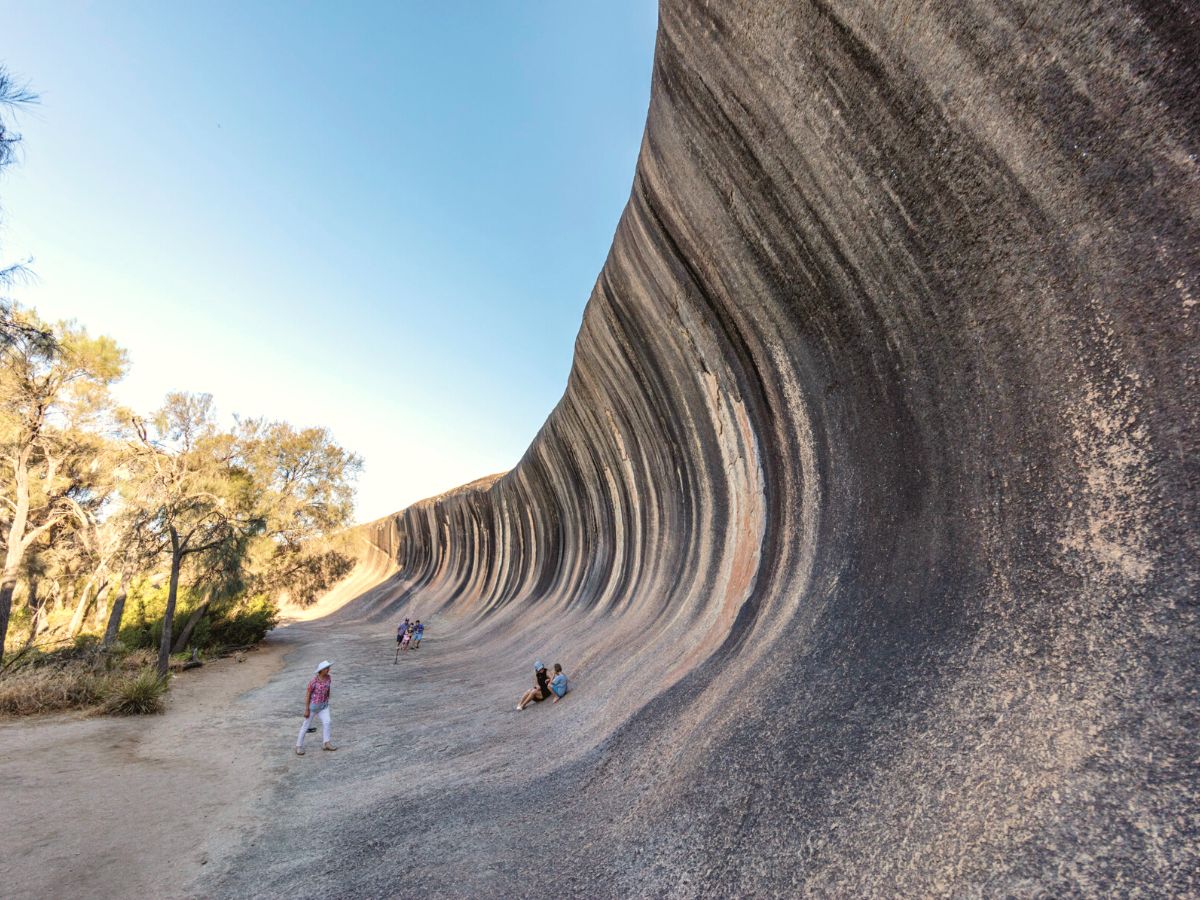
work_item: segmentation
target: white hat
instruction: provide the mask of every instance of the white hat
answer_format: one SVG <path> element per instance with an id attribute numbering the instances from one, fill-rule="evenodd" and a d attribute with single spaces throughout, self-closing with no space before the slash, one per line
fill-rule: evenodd
<path id="1" fill-rule="evenodd" d="M 324 659 L 316 668 L 314 674 L 319 674 L 320 671 L 331 666 L 333 664 L 329 661 Z"/>

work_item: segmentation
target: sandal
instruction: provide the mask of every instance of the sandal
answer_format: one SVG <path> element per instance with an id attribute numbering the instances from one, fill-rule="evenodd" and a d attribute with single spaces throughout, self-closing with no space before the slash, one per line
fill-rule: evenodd
<path id="1" fill-rule="evenodd" d="M 297 747 L 295 753 L 296 751 L 296 755 L 300 756 L 305 755 L 305 751 L 302 747 Z"/>
<path id="2" fill-rule="evenodd" d="M 325 743 L 322 748 L 325 751 L 336 751 L 338 748 L 329 743 Z"/>

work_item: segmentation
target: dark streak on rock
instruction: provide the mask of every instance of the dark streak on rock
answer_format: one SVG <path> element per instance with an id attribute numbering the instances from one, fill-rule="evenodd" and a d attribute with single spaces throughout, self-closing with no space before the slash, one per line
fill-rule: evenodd
<path id="1" fill-rule="evenodd" d="M 664 0 L 647 128 L 631 197 L 584 317 L 567 392 L 518 466 L 504 477 L 416 505 L 367 531 L 400 568 L 382 612 L 408 597 L 476 624 L 480 650 L 518 659 L 548 644 L 587 679 L 571 705 L 570 757 L 521 797 L 566 838 L 558 849 L 503 868 L 513 835 L 538 835 L 533 824 L 474 852 L 481 876 L 450 850 L 456 822 L 520 817 L 504 784 L 477 783 L 438 806 L 451 824 L 424 823 L 449 863 L 430 862 L 401 890 L 608 895 L 1018 896 L 1183 895 L 1200 891 L 1197 808 L 1197 329 L 1200 312 L 1197 5 L 1190 2 L 691 2 Z M 387 873 L 376 871 L 359 887 L 386 893 Z"/>

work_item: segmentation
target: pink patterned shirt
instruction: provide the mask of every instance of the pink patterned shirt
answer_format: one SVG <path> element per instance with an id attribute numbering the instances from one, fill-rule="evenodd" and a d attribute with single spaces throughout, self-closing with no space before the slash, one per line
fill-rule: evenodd
<path id="1" fill-rule="evenodd" d="M 317 706 L 328 703 L 331 685 L 331 678 L 327 680 L 323 680 L 318 677 L 314 677 L 310 683 L 311 695 L 310 701 L 313 706 Z"/>

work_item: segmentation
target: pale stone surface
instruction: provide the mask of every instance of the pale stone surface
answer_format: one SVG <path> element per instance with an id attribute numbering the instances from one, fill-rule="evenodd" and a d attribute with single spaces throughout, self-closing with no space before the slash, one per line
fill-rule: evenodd
<path id="1" fill-rule="evenodd" d="M 394 747 L 410 780 L 370 790 L 371 803 L 339 805 L 303 852 L 269 829 L 261 845 L 290 848 L 272 890 L 344 896 L 447 895 L 1177 896 L 1197 892 L 1197 512 L 1198 34 L 1195 2 L 663 2 L 648 123 L 630 200 L 588 306 L 566 394 L 516 469 L 367 527 L 401 571 L 352 608 L 381 620 L 410 611 L 441 620 L 459 660 L 421 706 L 429 744 Z M 561 660 L 577 678 L 569 705 L 531 710 L 514 733 L 497 724 L 499 681 L 519 692 L 533 656 Z M 462 709 L 482 729 L 449 770 L 437 736 L 466 741 Z M 256 885 L 253 853 L 226 883 L 231 894 Z M 367 773 L 347 771 L 323 787 L 350 796 Z M 422 781 L 414 773 L 424 752 L 439 774 Z M 381 749 L 371 757 L 377 780 L 393 765 Z"/>

